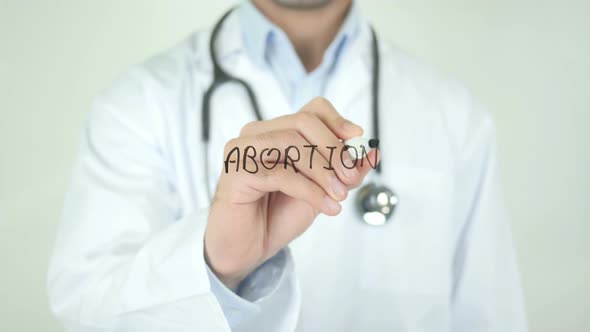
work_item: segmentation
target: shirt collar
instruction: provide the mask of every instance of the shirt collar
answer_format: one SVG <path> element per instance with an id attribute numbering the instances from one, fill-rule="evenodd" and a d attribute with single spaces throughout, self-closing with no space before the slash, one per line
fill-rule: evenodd
<path id="1" fill-rule="evenodd" d="M 267 56 L 271 45 L 272 39 L 277 36 L 286 36 L 284 32 L 261 13 L 251 1 L 245 0 L 241 4 L 238 10 L 239 16 L 240 28 L 246 51 L 256 64 L 264 66 L 268 64 Z M 329 64 L 329 68 L 334 66 L 341 51 L 347 43 L 351 42 L 356 36 L 358 32 L 360 24 L 360 14 L 355 1 L 353 1 L 345 19 L 342 24 L 338 33 L 327 49 L 324 55 L 322 66 Z"/>

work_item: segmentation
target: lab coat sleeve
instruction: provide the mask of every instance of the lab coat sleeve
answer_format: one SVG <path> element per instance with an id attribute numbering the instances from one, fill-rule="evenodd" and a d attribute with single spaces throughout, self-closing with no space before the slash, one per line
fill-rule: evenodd
<path id="1" fill-rule="evenodd" d="M 290 254 L 285 250 L 255 271 L 260 275 L 273 274 L 276 278 L 257 278 L 258 286 L 229 310 L 223 310 L 232 304 L 218 296 L 220 292 L 212 290 L 221 286 L 208 270 L 203 253 L 203 239 L 209 209 L 182 211 L 171 170 L 157 141 L 154 129 L 144 126 L 150 117 L 149 112 L 142 113 L 143 104 L 135 102 L 135 91 L 126 87 L 96 101 L 85 130 L 68 192 L 51 262 L 48 279 L 49 297 L 52 310 L 70 331 L 228 331 L 241 320 L 274 322 L 282 319 L 282 315 L 266 315 L 261 303 L 277 294 L 288 295 L 291 289 L 285 270 L 290 264 Z M 133 111 L 122 106 L 135 106 Z M 150 109 L 147 101 L 144 109 Z"/>
<path id="2" fill-rule="evenodd" d="M 281 298 L 277 294 L 286 285 L 286 279 L 293 273 L 292 260 L 289 249 L 285 248 L 273 257 L 260 266 L 241 283 L 236 293 L 225 286 L 216 276 L 208 266 L 207 270 L 211 284 L 211 288 L 218 300 L 230 326 L 235 329 L 240 327 L 242 322 L 246 322 L 248 316 L 253 316 L 258 314 L 268 306 L 268 300 L 274 298 Z M 267 324 L 275 324 L 272 319 L 262 323 Z M 258 324 L 259 329 L 264 324 Z"/>
<path id="3" fill-rule="evenodd" d="M 456 231 L 456 247 L 453 265 L 454 281 L 452 299 L 452 331 L 466 331 L 521 332 L 527 330 L 527 325 L 519 274 L 506 211 L 502 197 L 496 162 L 495 133 L 493 122 L 486 113 L 473 113 L 468 126 L 474 130 L 466 136 L 466 142 L 460 152 L 457 186 L 459 194 L 455 211 L 461 213 L 458 219 L 463 221 Z"/>

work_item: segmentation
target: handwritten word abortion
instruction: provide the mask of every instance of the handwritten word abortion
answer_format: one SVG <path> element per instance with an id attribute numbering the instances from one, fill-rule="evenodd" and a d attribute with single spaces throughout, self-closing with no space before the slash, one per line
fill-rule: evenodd
<path id="1" fill-rule="evenodd" d="M 317 145 L 303 145 L 301 150 L 298 146 L 290 145 L 283 150 L 276 148 L 264 148 L 258 153 L 257 149 L 253 146 L 247 146 L 242 149 L 235 147 L 229 150 L 224 162 L 225 166 L 225 173 L 229 173 L 231 166 L 235 165 L 235 171 L 238 172 L 240 168 L 249 173 L 255 174 L 260 170 L 259 165 L 263 167 L 267 170 L 272 170 L 280 164 L 286 169 L 290 166 L 298 173 L 298 164 L 302 158 L 302 153 L 309 153 L 309 168 L 313 170 L 313 160 L 316 150 L 324 156 L 328 155 L 324 169 L 329 170 L 334 170 L 333 166 L 333 162 L 341 162 L 343 166 L 349 169 L 355 168 L 359 162 L 362 167 L 365 158 L 370 166 L 375 170 L 377 162 L 377 155 L 375 152 L 373 161 L 367 158 L 368 154 L 367 148 L 363 145 L 357 146 L 345 145 L 337 152 L 338 146 L 326 146 L 324 151 L 320 151 Z M 350 158 L 344 158 L 346 153 L 350 155 Z"/>

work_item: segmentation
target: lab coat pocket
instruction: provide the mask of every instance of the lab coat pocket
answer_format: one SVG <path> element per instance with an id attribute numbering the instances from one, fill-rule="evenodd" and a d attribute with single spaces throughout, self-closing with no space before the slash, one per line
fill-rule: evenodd
<path id="1" fill-rule="evenodd" d="M 365 227 L 362 232 L 362 257 L 360 265 L 361 273 L 361 289 L 376 289 L 399 294 L 425 294 L 439 295 L 448 291 L 450 284 L 450 218 L 452 183 L 451 178 L 447 173 L 430 169 L 405 167 L 392 169 L 391 173 L 384 177 L 390 186 L 398 195 L 399 203 L 392 219 L 388 224 L 379 227 Z"/>

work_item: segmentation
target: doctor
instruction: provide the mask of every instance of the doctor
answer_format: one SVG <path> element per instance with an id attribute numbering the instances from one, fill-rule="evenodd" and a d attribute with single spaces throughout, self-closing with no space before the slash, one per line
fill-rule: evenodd
<path id="1" fill-rule="evenodd" d="M 460 85 L 433 72 L 390 44 L 372 38 L 371 29 L 351 0 L 255 0 L 243 3 L 224 18 L 212 42 L 211 31 L 195 33 L 178 46 L 130 69 L 95 101 L 84 132 L 50 266 L 48 281 L 51 308 L 69 331 L 496 331 L 526 331 L 526 324 L 517 266 L 497 176 L 494 126 L 490 118 Z M 323 167 L 328 156 L 318 148 L 317 167 L 304 167 L 298 172 L 280 167 L 251 174 L 247 172 L 223 172 L 223 160 L 230 148 L 247 146 L 284 148 L 290 145 L 342 146 L 341 140 L 357 136 L 371 137 L 379 132 L 379 150 L 372 150 L 366 158 L 380 158 L 380 173 L 366 165 L 349 169 L 335 162 L 333 169 Z M 391 219 L 384 226 L 371 226 L 361 221 L 354 198 L 360 185 L 376 182 L 391 188 L 399 200 Z M 224 72 L 247 83 L 255 100 L 249 99 L 247 87 L 235 79 L 219 85 L 206 97 L 213 80 L 212 54 Z M 371 70 L 378 67 L 378 86 Z M 372 113 L 374 99 L 380 112 Z M 377 45 L 378 57 L 371 51 Z"/>

